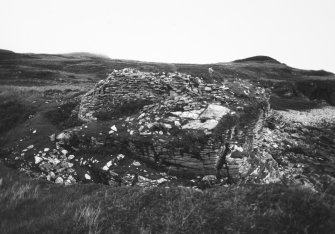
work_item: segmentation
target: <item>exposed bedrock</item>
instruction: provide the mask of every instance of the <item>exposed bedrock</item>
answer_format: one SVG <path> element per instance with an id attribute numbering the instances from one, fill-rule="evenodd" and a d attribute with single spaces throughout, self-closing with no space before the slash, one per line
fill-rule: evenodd
<path id="1" fill-rule="evenodd" d="M 132 69 L 124 69 L 111 73 L 107 79 L 101 81 L 82 98 L 79 114 L 80 119 L 86 121 L 85 125 L 62 132 L 65 134 L 71 132 L 71 136 L 75 135 L 77 144 L 74 148 L 87 147 L 87 141 L 91 147 L 103 147 L 113 153 L 123 153 L 127 155 L 163 168 L 171 173 L 183 175 L 215 175 L 235 180 L 252 175 L 256 177 L 268 178 L 272 177 L 276 166 L 272 158 L 261 156 L 254 147 L 258 139 L 269 109 L 269 92 L 246 81 L 237 80 L 213 83 L 205 83 L 201 78 L 179 73 L 155 73 L 143 72 Z M 58 137 L 62 144 L 69 144 L 70 140 Z"/>

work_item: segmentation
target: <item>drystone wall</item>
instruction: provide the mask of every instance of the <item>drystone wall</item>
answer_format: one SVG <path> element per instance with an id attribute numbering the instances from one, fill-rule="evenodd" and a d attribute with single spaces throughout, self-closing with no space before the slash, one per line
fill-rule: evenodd
<path id="1" fill-rule="evenodd" d="M 80 119 L 87 122 L 88 126 L 107 123 L 111 125 L 108 129 L 95 136 L 96 140 L 105 146 L 121 151 L 127 150 L 132 156 L 165 168 L 171 173 L 199 175 L 215 174 L 219 177 L 224 176 L 235 179 L 247 176 L 253 169 L 251 157 L 255 143 L 263 126 L 269 107 L 268 101 L 269 93 L 262 88 L 253 85 L 247 81 L 235 80 L 213 83 L 205 83 L 201 78 L 179 73 L 157 73 L 143 72 L 129 68 L 113 72 L 106 80 L 100 81 L 95 87 L 82 98 L 79 115 Z M 132 102 L 146 103 L 134 112 L 128 112 L 113 119 L 113 115 L 118 109 Z M 107 121 L 100 119 L 101 113 L 110 113 L 112 118 Z M 82 136 L 83 127 L 74 131 L 82 132 L 77 134 Z"/>

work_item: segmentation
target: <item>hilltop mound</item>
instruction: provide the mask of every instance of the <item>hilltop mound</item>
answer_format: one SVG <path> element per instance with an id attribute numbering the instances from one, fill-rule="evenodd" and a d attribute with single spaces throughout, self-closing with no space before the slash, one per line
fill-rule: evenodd
<path id="1" fill-rule="evenodd" d="M 9 50 L 1 49 L 0 50 L 0 54 L 14 54 L 14 52 Z"/>
<path id="2" fill-rule="evenodd" d="M 281 64 L 280 62 L 268 56 L 252 56 L 254 57 L 250 57 L 243 59 L 234 60 L 233 62 L 235 63 L 252 62 L 264 62 L 268 63 Z"/>
<path id="3" fill-rule="evenodd" d="M 66 53 L 61 55 L 66 56 L 68 56 L 82 58 L 88 57 L 95 58 L 101 58 L 108 59 L 110 58 L 106 55 L 93 53 L 85 52 L 76 52 L 72 53 Z"/>

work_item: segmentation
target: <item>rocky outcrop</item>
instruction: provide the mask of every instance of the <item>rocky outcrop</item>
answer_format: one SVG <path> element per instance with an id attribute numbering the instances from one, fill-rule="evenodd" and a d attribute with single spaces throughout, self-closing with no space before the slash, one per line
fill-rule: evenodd
<path id="1" fill-rule="evenodd" d="M 269 94 L 266 90 L 241 80 L 228 81 L 221 83 L 205 83 L 201 78 L 179 73 L 155 73 L 143 72 L 132 69 L 125 69 L 111 73 L 107 79 L 100 82 L 82 98 L 79 114 L 79 118 L 87 122 L 87 126 L 70 130 L 78 136 L 89 136 L 105 147 L 130 155 L 139 159 L 167 169 L 170 173 L 196 175 L 206 175 L 211 174 L 220 177 L 225 176 L 231 179 L 243 178 L 253 171 L 253 162 L 252 157 L 254 144 L 257 140 L 269 107 L 268 100 Z"/>

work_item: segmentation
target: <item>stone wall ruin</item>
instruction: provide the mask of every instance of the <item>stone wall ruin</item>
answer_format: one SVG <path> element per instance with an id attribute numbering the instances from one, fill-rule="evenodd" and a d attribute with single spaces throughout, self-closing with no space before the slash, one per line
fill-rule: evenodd
<path id="1" fill-rule="evenodd" d="M 116 109 L 135 101 L 147 101 L 138 111 L 123 116 L 118 115 L 114 126 L 117 131 L 107 131 L 103 134 L 96 137 L 98 141 L 104 142 L 105 146 L 121 150 L 126 148 L 132 156 L 165 168 L 170 172 L 182 174 L 204 175 L 213 174 L 238 179 L 247 175 L 252 169 L 250 158 L 253 151 L 254 143 L 258 139 L 258 135 L 263 126 L 269 107 L 268 101 L 269 93 L 262 88 L 257 87 L 246 81 L 238 80 L 210 83 L 204 82 L 201 78 L 179 73 L 161 73 L 143 72 L 129 68 L 112 72 L 106 80 L 102 80 L 89 92 L 82 99 L 79 114 L 80 119 L 89 123 L 95 122 L 95 125 L 103 121 L 98 117 L 100 113 L 115 113 Z M 111 117 L 110 124 L 114 123 Z"/>

